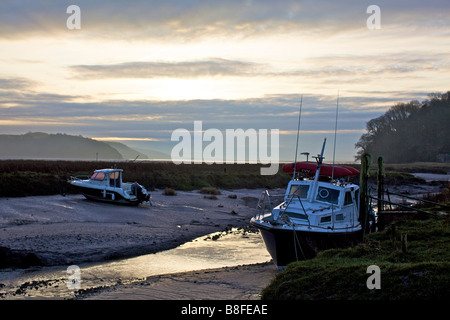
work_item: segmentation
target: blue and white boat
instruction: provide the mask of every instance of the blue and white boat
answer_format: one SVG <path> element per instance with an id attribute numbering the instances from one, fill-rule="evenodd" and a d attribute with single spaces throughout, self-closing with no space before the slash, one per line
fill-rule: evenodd
<path id="1" fill-rule="evenodd" d="M 260 199 L 258 206 L 261 212 L 251 219 L 250 223 L 259 229 L 267 249 L 271 255 L 275 264 L 281 269 L 290 262 L 312 258 L 320 251 L 327 249 L 351 246 L 362 240 L 362 229 L 359 217 L 359 186 L 345 181 L 343 177 L 336 179 L 320 175 L 323 157 L 324 142 L 321 155 L 316 156 L 317 166 L 314 177 L 308 178 L 300 178 L 294 175 L 281 199 L 277 201 L 275 195 L 271 195 L 269 191 L 265 191 Z"/>
<path id="2" fill-rule="evenodd" d="M 143 202 L 150 202 L 150 193 L 141 185 L 136 182 L 132 183 L 122 182 L 123 169 L 100 169 L 95 171 L 91 177 L 84 177 L 80 176 L 72 177 L 68 182 L 77 189 L 88 199 L 96 200 L 114 203 L 137 205 Z"/>

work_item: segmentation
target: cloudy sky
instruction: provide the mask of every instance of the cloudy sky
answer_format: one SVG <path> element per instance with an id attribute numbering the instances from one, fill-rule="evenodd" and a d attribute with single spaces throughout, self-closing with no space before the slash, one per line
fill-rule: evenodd
<path id="1" fill-rule="evenodd" d="M 194 121 L 203 121 L 203 129 L 280 129 L 280 160 L 294 160 L 298 113 L 301 94 L 303 99 L 299 149 L 314 154 L 319 153 L 323 139 L 327 137 L 326 159 L 332 160 L 337 95 L 339 91 L 338 131 L 336 149 L 336 161 L 352 161 L 356 152 L 354 145 L 364 131 L 366 122 L 384 113 L 390 105 L 415 99 L 422 101 L 432 92 L 444 92 L 450 89 L 450 1 L 388 1 L 384 0 L 292 1 L 65 1 L 0 1 L 0 134 L 21 134 L 31 131 L 80 135 L 87 137 L 120 141 L 133 146 L 169 152 L 176 143 L 170 141 L 172 132 L 180 127 L 193 131 Z M 66 10 L 72 3 L 80 7 L 80 29 L 69 30 L 67 23 L 74 16 Z M 369 28 L 367 21 L 374 13 L 366 10 L 372 4 L 380 7 L 380 29 Z"/>

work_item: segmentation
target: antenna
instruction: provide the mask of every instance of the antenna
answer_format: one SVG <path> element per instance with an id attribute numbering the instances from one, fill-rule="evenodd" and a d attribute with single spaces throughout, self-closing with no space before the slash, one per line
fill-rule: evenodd
<path id="1" fill-rule="evenodd" d="M 334 178 L 335 158 L 336 143 L 337 129 L 338 116 L 339 96 L 339 91 L 338 89 L 336 108 L 336 115 L 335 126 L 334 145 L 333 155 L 332 174 L 331 180 L 332 182 Z M 332 202 L 331 205 L 331 209 L 332 213 L 331 215 L 332 225 L 332 229 L 334 229 L 335 218 L 334 215 L 334 206 Z"/>
<path id="2" fill-rule="evenodd" d="M 297 160 L 298 146 L 299 135 L 300 127 L 301 114 L 302 106 L 303 95 L 301 95 L 301 99 L 299 111 L 298 122 L 297 137 L 296 144 L 295 157 L 294 166 L 293 179 L 295 178 L 296 172 L 296 164 Z"/>
<path id="3" fill-rule="evenodd" d="M 313 158 L 315 158 L 319 168 L 322 163 L 324 158 L 325 157 L 323 157 L 325 145 L 326 143 L 326 138 L 325 136 L 321 152 L 321 154 L 316 155 L 318 156 L 313 156 Z"/>
<path id="4" fill-rule="evenodd" d="M 320 169 L 324 158 L 323 155 L 326 143 L 326 136 L 324 139 L 322 148 L 321 153 L 316 156 L 312 156 L 314 157 L 317 163 L 317 169 L 315 173 L 315 176 L 314 181 L 312 187 L 313 192 L 310 192 L 309 201 L 313 201 L 314 194 L 316 194 L 318 186 L 318 181 L 320 173 Z"/>
<path id="5" fill-rule="evenodd" d="M 332 181 L 334 178 L 334 172 L 335 160 L 336 142 L 337 131 L 338 115 L 339 97 L 339 91 L 338 91 L 336 107 L 336 114 L 335 127 L 334 144 L 333 156 L 332 173 Z"/>
<path id="6" fill-rule="evenodd" d="M 307 162 L 309 162 L 309 154 L 311 153 L 307 152 L 302 152 L 301 154 L 306 156 L 307 158 Z"/>

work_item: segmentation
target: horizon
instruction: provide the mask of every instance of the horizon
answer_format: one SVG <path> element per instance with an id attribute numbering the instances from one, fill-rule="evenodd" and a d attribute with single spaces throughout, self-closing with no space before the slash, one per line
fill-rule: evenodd
<path id="1" fill-rule="evenodd" d="M 132 5 L 118 1 L 99 2 L 77 1 L 79 15 L 72 11 L 69 2 L 24 1 L 0 2 L 0 134 L 24 134 L 28 132 L 58 133 L 88 137 L 95 140 L 120 142 L 132 148 L 150 149 L 169 154 L 176 143 L 171 140 L 171 133 L 180 128 L 193 132 L 195 121 L 202 121 L 204 130 L 215 129 L 224 132 L 228 129 L 280 130 L 279 160 L 295 159 L 299 104 L 303 100 L 297 159 L 302 159 L 301 152 L 320 153 L 323 139 L 328 138 L 324 157 L 331 161 L 333 155 L 337 97 L 339 101 L 336 148 L 336 163 L 353 163 L 356 153 L 355 144 L 365 131 L 366 122 L 385 113 L 389 107 L 414 100 L 424 101 L 432 92 L 446 92 L 450 77 L 450 20 L 446 17 L 450 4 L 446 1 L 395 3 L 386 0 L 377 2 L 361 1 L 356 4 L 352 1 L 240 1 L 193 2 L 173 1 L 134 1 Z M 369 7 L 375 4 L 379 9 L 378 14 Z"/>

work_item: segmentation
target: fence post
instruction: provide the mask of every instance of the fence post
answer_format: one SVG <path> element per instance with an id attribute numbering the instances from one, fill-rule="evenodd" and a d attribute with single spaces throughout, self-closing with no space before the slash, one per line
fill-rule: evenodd
<path id="1" fill-rule="evenodd" d="M 382 156 L 381 155 L 378 159 L 378 163 L 377 182 L 377 196 L 378 200 L 377 203 L 378 213 L 384 211 L 384 178 L 385 174 L 384 169 L 384 160 Z"/>
<path id="2" fill-rule="evenodd" d="M 401 249 L 403 253 L 407 253 L 407 234 L 406 232 L 401 234 Z"/>
<path id="3" fill-rule="evenodd" d="M 359 219 L 362 226 L 363 232 L 363 237 L 365 236 L 367 224 L 368 224 L 368 189 L 367 185 L 369 174 L 369 170 L 372 158 L 370 154 L 364 153 L 361 158 L 361 162 L 360 185 L 360 210 Z"/>

